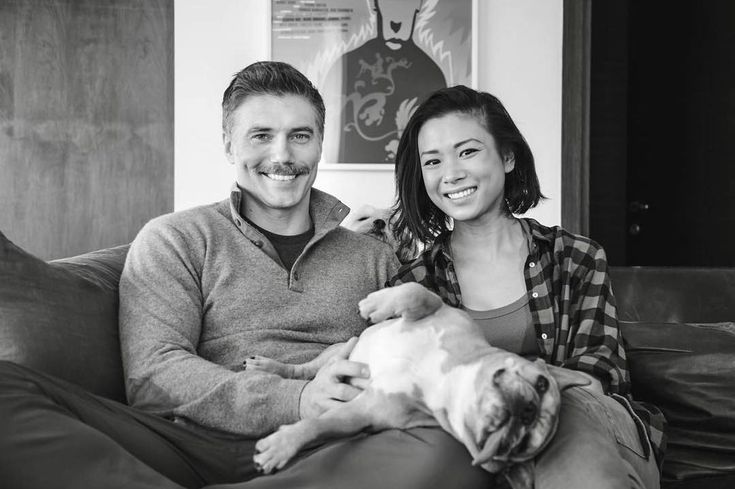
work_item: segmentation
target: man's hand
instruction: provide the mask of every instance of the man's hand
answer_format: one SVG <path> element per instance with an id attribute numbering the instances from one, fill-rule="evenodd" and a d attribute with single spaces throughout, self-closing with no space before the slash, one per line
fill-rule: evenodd
<path id="1" fill-rule="evenodd" d="M 346 344 L 348 347 L 343 348 L 322 367 L 318 371 L 313 380 L 307 383 L 301 394 L 299 410 L 301 419 L 316 417 L 332 407 L 351 400 L 355 397 L 367 386 L 369 377 L 369 370 L 366 364 L 347 360 L 356 341 L 351 341 Z"/>

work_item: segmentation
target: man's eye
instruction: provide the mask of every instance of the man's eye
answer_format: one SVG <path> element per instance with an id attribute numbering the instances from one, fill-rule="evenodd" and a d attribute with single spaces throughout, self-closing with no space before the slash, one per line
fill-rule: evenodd
<path id="1" fill-rule="evenodd" d="M 252 139 L 258 142 L 265 142 L 269 140 L 270 140 L 270 135 L 266 133 L 256 133 L 251 135 L 251 139 Z"/>
<path id="2" fill-rule="evenodd" d="M 293 139 L 298 142 L 306 142 L 310 140 L 311 139 L 311 135 L 307 133 L 297 133 L 292 136 Z"/>

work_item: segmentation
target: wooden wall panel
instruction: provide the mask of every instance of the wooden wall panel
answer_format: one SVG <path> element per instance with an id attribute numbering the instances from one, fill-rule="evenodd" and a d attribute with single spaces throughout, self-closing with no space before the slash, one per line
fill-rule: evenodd
<path id="1" fill-rule="evenodd" d="M 173 210 L 174 141 L 173 110 L 173 0 L 0 0 L 0 229 L 18 245 L 44 259 L 64 257 L 96 249 L 129 242 L 148 219 Z"/>

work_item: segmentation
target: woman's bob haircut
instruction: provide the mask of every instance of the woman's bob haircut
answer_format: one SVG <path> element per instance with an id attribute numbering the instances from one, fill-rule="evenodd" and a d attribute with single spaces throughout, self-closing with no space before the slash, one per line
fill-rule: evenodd
<path id="1" fill-rule="evenodd" d="M 417 109 L 410 118 L 402 134 L 396 153 L 396 186 L 398 193 L 392 216 L 394 234 L 402 249 L 412 249 L 417 242 L 427 246 L 440 234 L 449 229 L 451 219 L 430 200 L 424 185 L 418 146 L 418 135 L 424 124 L 429 120 L 453 113 L 468 114 L 475 117 L 494 139 L 501 157 L 514 157 L 515 168 L 506 175 L 504 190 L 505 211 L 509 214 L 521 214 L 534 207 L 545 197 L 541 193 L 532 153 L 525 139 L 500 101 L 489 93 L 477 91 L 462 85 L 436 90 Z"/>

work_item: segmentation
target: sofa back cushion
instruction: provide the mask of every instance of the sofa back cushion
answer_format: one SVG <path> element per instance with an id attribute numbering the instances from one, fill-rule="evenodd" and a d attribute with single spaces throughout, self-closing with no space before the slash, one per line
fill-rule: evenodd
<path id="1" fill-rule="evenodd" d="M 620 323 L 628 355 L 634 398 L 653 403 L 663 411 L 668 423 L 667 430 L 668 442 L 663 468 L 663 478 L 675 480 L 728 475 L 735 477 L 735 323 L 686 324 L 682 323 L 626 322 Z"/>
<path id="2" fill-rule="evenodd" d="M 660 267 L 648 266 L 611 267 L 610 272 L 614 294 L 618 305 L 617 311 L 619 320 L 677 323 L 711 323 L 735 321 L 735 268 Z"/>
<path id="3" fill-rule="evenodd" d="M 118 333 L 118 283 L 128 249 L 128 245 L 102 250 L 71 258 L 49 262 L 38 259 L 16 246 L 0 232 L 0 359 L 13 361 L 78 384 L 91 392 L 123 402 L 125 397 Z"/>

